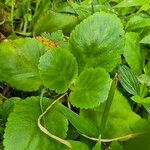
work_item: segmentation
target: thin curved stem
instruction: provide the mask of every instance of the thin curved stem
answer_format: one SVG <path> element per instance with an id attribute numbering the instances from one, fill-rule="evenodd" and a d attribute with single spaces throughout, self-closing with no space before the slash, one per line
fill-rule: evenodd
<path id="1" fill-rule="evenodd" d="M 44 115 L 50 110 L 55 103 L 56 103 L 68 93 L 66 93 L 62 95 L 58 98 L 52 103 L 48 106 L 46 110 L 39 116 L 38 121 L 38 126 L 42 132 L 43 132 L 50 137 L 58 141 L 63 144 L 72 149 L 72 145 L 66 140 L 62 139 L 61 138 L 56 136 L 57 135 L 54 135 L 47 130 L 41 123 L 41 120 Z"/>
<path id="2" fill-rule="evenodd" d="M 121 140 L 124 141 L 129 139 L 132 138 L 136 137 L 143 134 L 144 133 L 132 133 L 134 134 L 130 134 L 123 136 L 110 139 L 102 139 L 90 137 L 84 134 L 81 134 L 82 136 L 93 141 L 99 141 L 100 140 L 102 142 L 109 142 Z"/>

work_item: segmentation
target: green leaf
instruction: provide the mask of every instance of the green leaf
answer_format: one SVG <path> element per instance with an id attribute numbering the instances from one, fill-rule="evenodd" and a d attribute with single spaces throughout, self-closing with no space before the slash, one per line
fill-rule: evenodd
<path id="1" fill-rule="evenodd" d="M 123 146 L 120 144 L 123 144 L 117 141 L 113 141 L 115 142 L 112 142 L 110 146 L 110 150 L 124 150 Z"/>
<path id="2" fill-rule="evenodd" d="M 144 69 L 145 74 L 149 75 L 150 77 L 150 60 L 146 65 Z"/>
<path id="3" fill-rule="evenodd" d="M 75 82 L 75 87 L 73 91 L 71 93 L 69 98 L 72 105 L 77 106 L 75 107 L 86 108 L 91 108 L 95 107 L 99 105 L 107 99 L 109 91 L 111 86 L 111 82 L 112 82 L 109 76 L 109 75 L 104 69 L 100 68 L 92 69 L 94 68 L 88 68 L 90 69 L 85 69 L 80 75 L 76 83 Z"/>
<path id="4" fill-rule="evenodd" d="M 143 103 L 143 105 L 147 111 L 149 114 L 150 112 L 150 103 Z"/>
<path id="5" fill-rule="evenodd" d="M 63 150 L 62 148 L 62 144 L 52 139 L 43 133 L 38 127 L 37 122 L 38 118 L 41 113 L 41 111 L 39 101 L 39 97 L 30 97 L 19 103 L 15 106 L 13 111 L 10 115 L 7 123 L 6 126 L 4 138 L 4 142 L 5 150 L 18 150 L 22 149 L 33 150 L 45 150 L 49 149 L 53 150 L 57 149 L 58 150 Z M 58 136 L 62 138 L 66 138 L 67 127 L 68 123 L 64 116 L 53 108 L 45 115 L 44 119 L 45 118 L 44 124 L 49 131 L 53 134 Z M 52 104 L 52 100 L 45 98 L 43 98 L 43 105 L 44 111 L 48 106 L 51 102 Z"/>
<path id="6" fill-rule="evenodd" d="M 140 83 L 145 84 L 148 86 L 150 86 L 150 76 L 147 74 L 143 74 L 139 76 L 138 79 L 140 82 Z"/>
<path id="7" fill-rule="evenodd" d="M 12 86 L 20 90 L 27 91 L 31 91 L 38 90 L 42 83 L 42 82 L 39 75 L 38 69 L 38 65 L 40 57 L 47 51 L 47 49 L 43 44 L 39 42 L 35 39 L 27 38 L 23 39 L 19 39 L 12 41 L 7 41 L 7 40 L 1 43 L 0 44 L 0 79 L 1 81 L 5 81 L 11 85 Z"/>
<path id="8" fill-rule="evenodd" d="M 147 124 L 146 120 L 142 119 L 141 118 L 140 116 L 133 112 L 127 100 L 120 92 L 116 90 L 116 91 L 112 105 L 110 110 L 109 115 L 106 126 L 105 131 L 102 138 L 113 138 L 121 136 L 125 136 L 125 135 L 143 131 L 146 128 L 144 128 Z M 104 105 L 100 105 L 100 107 L 93 110 L 80 110 L 80 115 L 85 118 L 90 122 L 95 124 L 95 125 L 100 131 L 101 119 L 103 113 Z"/>
<path id="9" fill-rule="evenodd" d="M 140 75 L 138 78 L 140 82 L 147 85 L 148 86 L 150 86 L 150 60 L 145 66 L 144 70 L 144 74 Z"/>
<path id="10" fill-rule="evenodd" d="M 9 115 L 13 110 L 14 106 L 19 102 L 20 102 L 21 99 L 18 97 L 13 97 L 9 99 L 8 99 L 3 103 L 2 116 L 4 122 L 6 122 Z"/>
<path id="11" fill-rule="evenodd" d="M 94 147 L 93 146 L 92 150 L 101 150 L 101 141 L 98 141 Z"/>
<path id="12" fill-rule="evenodd" d="M 137 33 L 131 32 L 127 32 L 129 33 L 126 33 L 125 37 L 125 41 L 124 56 L 127 62 L 135 74 L 139 75 L 143 72 L 142 71 L 144 64 L 144 57 L 142 52 L 140 48 L 139 41 L 139 35 Z"/>
<path id="13" fill-rule="evenodd" d="M 44 84 L 46 87 L 56 91 L 57 93 L 61 93 L 66 92 L 70 85 L 76 77 L 77 75 L 77 63 L 74 57 L 70 52 L 65 49 L 57 48 L 59 49 L 54 49 L 44 54 L 40 59 L 39 68 L 41 76 L 41 77 L 43 80 Z"/>
<path id="14" fill-rule="evenodd" d="M 130 18 L 126 25 L 126 30 L 131 31 L 136 30 L 141 28 L 150 27 L 150 18 L 148 17 L 136 16 L 134 16 Z"/>
<path id="15" fill-rule="evenodd" d="M 148 3 L 150 3 L 150 1 L 148 0 L 124 0 L 115 6 L 116 8 L 119 7 L 127 7 L 138 6 L 142 6 Z"/>
<path id="16" fill-rule="evenodd" d="M 71 34 L 69 42 L 70 49 L 76 58 L 79 65 L 79 67 L 80 73 L 84 67 L 102 67 L 106 69 L 108 71 L 112 71 L 115 66 L 116 68 L 116 66 L 120 60 L 120 55 L 122 52 L 123 47 L 124 43 L 124 35 L 123 26 L 119 18 L 115 15 L 107 13 L 102 12 L 100 13 L 96 13 L 86 19 L 78 25 L 77 25 L 75 29 Z"/>
<path id="17" fill-rule="evenodd" d="M 63 105 L 60 104 L 59 107 L 59 111 L 64 114 L 64 115 L 77 130 L 79 133 L 87 135 L 93 137 L 97 137 L 98 135 L 98 131 L 94 124 L 93 124 L 89 122 L 85 119 L 80 116 L 68 108 Z"/>
<path id="18" fill-rule="evenodd" d="M 71 143 L 72 147 L 73 150 L 89 150 L 89 149 L 86 144 L 82 143 L 83 142 L 70 140 L 68 141 Z M 69 150 L 71 149 L 66 149 Z"/>
<path id="19" fill-rule="evenodd" d="M 143 98 L 136 95 L 136 96 L 131 97 L 131 99 L 137 103 L 138 103 L 142 104 L 149 113 L 150 113 L 150 97 Z"/>
<path id="20" fill-rule="evenodd" d="M 121 67 L 120 67 L 118 71 L 118 74 L 119 80 L 121 84 L 126 90 L 128 92 L 133 95 L 140 95 L 140 88 L 138 80 L 131 70 L 126 66 L 125 65 Z"/>
<path id="21" fill-rule="evenodd" d="M 150 97 L 145 97 L 147 98 L 144 98 L 142 103 L 146 110 L 150 113 Z"/>
<path id="22" fill-rule="evenodd" d="M 130 98 L 135 102 L 141 104 L 143 100 L 144 99 L 137 95 L 133 96 Z"/>
<path id="23" fill-rule="evenodd" d="M 34 27 L 34 32 L 37 34 L 44 33 L 42 32 L 47 32 L 51 33 L 56 31 L 61 30 L 66 34 L 69 34 L 75 26 L 77 23 L 78 25 L 78 19 L 75 15 L 64 13 L 58 13 L 50 11 L 51 12 L 49 12 L 44 15 L 40 16 L 40 17 Z"/>
<path id="24" fill-rule="evenodd" d="M 150 44 L 150 35 L 148 35 L 144 37 L 140 42 L 140 43 L 149 44 Z"/>

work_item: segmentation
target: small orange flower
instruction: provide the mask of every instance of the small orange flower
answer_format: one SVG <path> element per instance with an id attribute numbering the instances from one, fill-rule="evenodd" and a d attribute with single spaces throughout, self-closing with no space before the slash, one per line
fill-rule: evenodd
<path id="1" fill-rule="evenodd" d="M 40 36 L 36 36 L 36 39 L 41 42 L 45 44 L 46 45 L 51 48 L 55 48 L 59 47 L 59 45 L 53 41 L 46 38 L 44 38 Z"/>

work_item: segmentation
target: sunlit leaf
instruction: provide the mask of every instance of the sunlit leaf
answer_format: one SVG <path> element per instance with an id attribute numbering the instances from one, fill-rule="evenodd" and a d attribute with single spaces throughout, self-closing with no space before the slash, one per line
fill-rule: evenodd
<path id="1" fill-rule="evenodd" d="M 36 40 L 36 39 L 27 38 L 25 39 L 11 40 L 0 43 L 0 80 L 8 83 L 12 86 L 20 90 L 28 91 L 32 91 L 40 89 L 39 88 L 42 84 L 42 82 L 39 75 L 38 66 L 39 60 L 42 55 L 47 51 L 47 48 L 41 43 Z"/>
<path id="2" fill-rule="evenodd" d="M 111 108 L 110 110 L 108 119 L 105 130 L 103 137 L 104 138 L 113 138 L 130 134 L 137 132 L 141 132 L 145 129 L 145 125 L 147 125 L 147 124 L 146 120 L 142 119 L 140 116 L 133 112 L 127 100 L 120 92 L 116 90 L 116 91 Z M 80 110 L 80 115 L 85 118 L 90 122 L 94 123 L 100 131 L 101 119 L 103 112 L 103 105 L 100 105 L 100 107 L 94 110 Z"/>
<path id="3" fill-rule="evenodd" d="M 130 70 L 127 66 L 123 66 L 119 68 L 118 74 L 119 80 L 122 85 L 127 91 L 128 92 L 133 95 L 140 95 L 140 89 L 139 82 L 135 75 L 133 73 L 131 69 Z"/>
<path id="4" fill-rule="evenodd" d="M 134 16 L 130 18 L 126 25 L 126 29 L 129 31 L 131 31 L 142 28 L 149 27 L 150 27 L 150 18 L 148 17 L 136 16 Z"/>
<path id="5" fill-rule="evenodd" d="M 47 52 L 42 56 L 40 60 L 39 67 L 41 77 L 43 80 L 44 84 L 46 87 L 56 91 L 57 93 L 61 93 L 65 92 L 76 77 L 78 72 L 77 65 L 76 61 L 74 57 L 70 52 L 65 49 L 61 49 L 55 49 Z"/>
<path id="6" fill-rule="evenodd" d="M 102 67 L 106 69 L 108 71 L 112 71 L 115 66 L 119 63 L 120 59 L 120 55 L 122 52 L 123 47 L 124 43 L 124 35 L 123 26 L 120 19 L 115 15 L 107 13 L 102 12 L 100 13 L 96 13 L 86 19 L 78 25 L 77 25 L 75 29 L 71 34 L 71 36 L 69 42 L 71 52 L 73 53 L 76 58 L 79 65 L 79 67 L 80 73 L 84 67 Z"/>
<path id="7" fill-rule="evenodd" d="M 140 75 L 142 72 L 143 67 L 144 69 L 144 55 L 140 47 L 139 40 L 139 35 L 137 33 L 133 32 L 129 32 L 127 33 L 126 33 L 125 37 L 125 41 L 124 56 L 127 62 L 135 74 Z"/>
<path id="8" fill-rule="evenodd" d="M 148 35 L 144 37 L 140 42 L 140 43 L 149 44 L 150 44 L 150 35 Z"/>
<path id="9" fill-rule="evenodd" d="M 55 149 L 59 150 L 63 150 L 62 146 L 63 145 L 58 142 L 52 139 L 43 133 L 38 127 L 37 122 L 38 118 L 41 113 L 41 110 L 39 102 L 39 97 L 32 97 L 28 98 L 24 101 L 20 102 L 15 106 L 13 111 L 10 115 L 7 123 L 4 138 L 4 142 L 5 150 L 18 150 L 22 149 L 35 150 L 44 150 L 48 149 L 55 150 Z M 53 108 L 45 115 L 44 119 L 45 118 L 44 124 L 47 129 L 52 133 L 62 138 L 66 138 L 67 126 L 67 121 L 63 115 L 54 109 Z M 45 98 L 43 98 L 43 105 L 44 111 L 50 103 L 52 103 L 52 100 Z"/>
<path id="10" fill-rule="evenodd" d="M 112 81 L 111 80 L 108 73 L 103 69 L 102 68 L 98 68 L 94 69 L 90 68 L 91 69 L 85 69 L 80 75 L 76 83 L 75 82 L 75 87 L 73 91 L 71 92 L 70 96 L 70 100 L 71 104 L 77 107 L 84 108 L 92 108 L 99 105 L 107 99 L 111 84 Z"/>

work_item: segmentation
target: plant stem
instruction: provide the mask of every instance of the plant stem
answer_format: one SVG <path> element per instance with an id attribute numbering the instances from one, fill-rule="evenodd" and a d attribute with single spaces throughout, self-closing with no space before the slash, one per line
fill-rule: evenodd
<path id="1" fill-rule="evenodd" d="M 118 140 L 122 141 L 126 141 L 127 140 L 138 136 L 143 134 L 145 133 L 132 133 L 134 134 L 130 134 L 123 136 L 110 139 L 103 139 L 91 137 L 87 136 L 88 135 L 81 134 L 82 136 L 90 140 L 95 141 L 107 142 L 118 141 Z"/>
<path id="2" fill-rule="evenodd" d="M 70 142 L 68 142 L 68 141 L 61 138 L 49 132 L 41 123 L 42 116 L 43 118 L 44 116 L 52 107 L 53 106 L 67 94 L 68 93 L 66 93 L 62 95 L 49 105 L 43 113 L 39 116 L 38 121 L 38 126 L 42 132 L 43 132 L 50 137 L 67 146 L 71 149 L 72 149 L 72 144 L 71 146 Z"/>
<path id="3" fill-rule="evenodd" d="M 106 124 L 107 122 L 108 116 L 110 109 L 113 99 L 115 92 L 116 87 L 117 85 L 117 81 L 116 83 L 117 76 L 115 76 L 114 81 L 113 79 L 112 83 L 109 93 L 106 103 L 102 117 L 101 122 L 100 130 L 100 134 L 102 135 L 105 129 Z"/>

